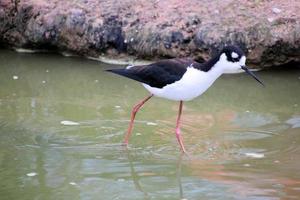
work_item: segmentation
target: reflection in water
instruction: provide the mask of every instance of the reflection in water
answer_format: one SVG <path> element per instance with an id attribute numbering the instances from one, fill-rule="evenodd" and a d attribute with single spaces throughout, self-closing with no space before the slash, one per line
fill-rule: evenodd
<path id="1" fill-rule="evenodd" d="M 177 177 L 179 189 L 179 196 L 180 198 L 178 199 L 184 199 L 184 195 L 183 190 L 181 178 L 182 168 L 182 159 L 184 155 L 182 152 L 179 156 L 179 158 L 177 164 L 177 174 L 176 172 L 177 176 L 176 174 Z"/>
<path id="2" fill-rule="evenodd" d="M 144 191 L 140 183 L 139 182 L 140 177 L 139 176 L 135 171 L 133 163 L 133 160 L 131 155 L 130 150 L 129 151 L 126 147 L 126 150 L 127 154 L 130 167 L 131 176 L 134 183 L 136 189 L 144 194 L 144 199 L 149 199 L 149 197 L 146 191 Z"/>
<path id="3" fill-rule="evenodd" d="M 147 192 L 148 191 L 145 191 L 140 183 L 140 179 L 148 176 L 152 176 L 156 174 L 152 173 L 140 173 L 143 175 L 138 175 L 140 174 L 136 173 L 133 162 L 134 162 L 133 158 L 129 149 L 126 148 L 127 156 L 128 156 L 128 160 L 130 167 L 131 177 L 134 183 L 136 189 L 144 194 L 144 199 L 149 199 L 151 198 Z M 182 153 L 180 153 L 178 157 L 178 159 L 177 163 L 173 163 L 176 164 L 176 178 L 178 183 L 179 195 L 179 199 L 184 199 L 183 189 L 182 185 L 181 176 L 182 166 L 182 162 L 184 154 Z M 175 193 L 174 196 L 176 196 Z"/>
<path id="4" fill-rule="evenodd" d="M 120 143 L 127 128 L 130 110 L 135 101 L 146 95 L 142 87 L 134 82 L 104 73 L 103 68 L 112 66 L 102 65 L 97 62 L 74 58 L 65 58 L 54 55 L 25 55 L 1 50 L 0 56 L 0 199 L 161 199 L 297 199 L 300 195 L 300 151 L 299 120 L 300 112 L 299 99 L 300 73 L 299 69 L 280 71 L 260 72 L 260 76 L 266 83 L 266 88 L 257 87 L 254 81 L 241 74 L 232 76 L 224 76 L 205 94 L 196 100 L 185 104 L 183 111 L 183 136 L 191 158 L 181 157 L 174 134 L 174 124 L 176 120 L 177 103 L 155 98 L 145 106 L 138 116 L 129 151 L 124 151 Z M 38 175 L 31 177 L 25 175 L 32 172 Z M 246 155 L 265 155 L 260 158 Z"/>
<path id="5" fill-rule="evenodd" d="M 193 174 L 204 179 L 206 179 L 219 185 L 219 184 L 226 185 L 227 189 L 226 190 L 231 193 L 234 199 L 246 199 L 251 196 L 256 198 L 263 197 L 267 197 L 271 199 L 279 193 L 284 194 L 283 196 L 288 196 L 289 198 L 293 198 L 297 199 L 298 189 L 300 185 L 299 179 L 292 177 L 282 177 L 277 174 L 276 170 L 273 171 L 276 173 L 269 173 L 267 174 L 256 168 L 257 167 L 255 161 L 252 161 L 251 164 L 243 162 L 239 165 L 231 165 L 217 164 L 213 162 L 209 161 L 199 160 L 195 160 L 190 163 L 193 169 Z M 279 166 L 277 161 L 268 166 L 271 167 L 276 168 Z M 294 187 L 294 190 L 289 189 Z"/>

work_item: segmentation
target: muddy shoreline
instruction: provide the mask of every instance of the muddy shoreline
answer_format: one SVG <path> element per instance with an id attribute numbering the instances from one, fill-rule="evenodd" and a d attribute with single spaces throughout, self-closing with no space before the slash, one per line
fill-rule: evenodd
<path id="1" fill-rule="evenodd" d="M 300 1 L 289 1 L 276 0 L 272 1 L 241 1 L 237 2 L 232 0 L 218 2 L 190 0 L 184 2 L 177 0 L 164 1 L 160 0 L 146 1 L 147 0 L 137 1 L 130 0 L 118 1 L 92 0 L 76 1 L 66 1 L 51 0 L 46 2 L 37 0 L 0 0 L 0 45 L 10 48 L 19 48 L 60 52 L 99 59 L 105 58 L 129 61 L 138 59 L 147 60 L 155 60 L 163 58 L 180 57 L 192 57 L 198 60 L 205 60 L 217 50 L 228 44 L 237 44 L 247 52 L 248 63 L 256 68 L 266 68 L 300 61 L 300 11 Z"/>

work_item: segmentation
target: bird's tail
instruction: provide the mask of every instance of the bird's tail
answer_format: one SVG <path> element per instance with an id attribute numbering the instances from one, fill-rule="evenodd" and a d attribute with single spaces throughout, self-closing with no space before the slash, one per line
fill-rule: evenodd
<path id="1" fill-rule="evenodd" d="M 119 68 L 117 69 L 110 69 L 104 70 L 121 76 L 122 76 L 138 81 L 144 83 L 146 83 L 145 80 L 144 80 L 138 75 L 133 71 L 131 70 L 129 70 L 125 68 Z"/>
<path id="2" fill-rule="evenodd" d="M 109 69 L 105 70 L 105 71 L 113 73 L 120 75 L 123 75 L 124 76 L 125 69 L 121 68 L 117 68 L 119 69 Z"/>

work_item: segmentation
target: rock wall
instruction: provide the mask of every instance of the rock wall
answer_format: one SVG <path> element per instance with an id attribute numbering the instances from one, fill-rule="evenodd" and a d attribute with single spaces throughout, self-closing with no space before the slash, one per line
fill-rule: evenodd
<path id="1" fill-rule="evenodd" d="M 271 1 L 263 0 L 250 1 L 220 0 L 138 0 L 70 0 L 66 1 L 54 0 L 0 0 L 0 42 L 2 46 L 14 48 L 44 49 L 54 51 L 74 53 L 79 55 L 92 57 L 105 56 L 113 58 L 120 58 L 130 56 L 145 59 L 156 59 L 164 57 L 184 57 L 189 56 L 199 60 L 205 60 L 213 53 L 226 44 L 237 44 L 247 52 L 249 63 L 258 68 L 280 65 L 293 61 L 300 61 L 300 0 L 275 0 Z"/>

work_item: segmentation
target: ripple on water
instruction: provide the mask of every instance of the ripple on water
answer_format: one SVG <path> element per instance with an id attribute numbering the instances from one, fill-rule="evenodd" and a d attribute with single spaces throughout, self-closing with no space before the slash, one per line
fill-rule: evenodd
<path id="1" fill-rule="evenodd" d="M 300 116 L 297 116 L 293 117 L 287 120 L 286 123 L 292 126 L 292 128 L 300 128 Z"/>
<path id="2" fill-rule="evenodd" d="M 252 128 L 264 126 L 269 124 L 278 122 L 278 120 L 276 116 L 266 113 L 250 112 L 247 112 L 243 113 L 239 113 L 233 121 L 234 124 L 240 127 L 248 128 Z"/>
<path id="3" fill-rule="evenodd" d="M 231 130 L 233 131 L 228 131 L 224 132 L 224 139 L 230 141 L 236 141 L 253 140 L 257 140 L 262 139 L 267 137 L 271 137 L 273 134 L 272 132 L 261 130 Z"/>

